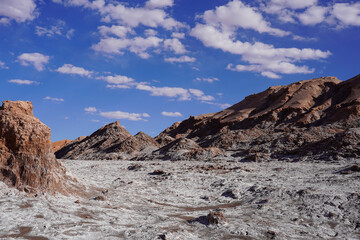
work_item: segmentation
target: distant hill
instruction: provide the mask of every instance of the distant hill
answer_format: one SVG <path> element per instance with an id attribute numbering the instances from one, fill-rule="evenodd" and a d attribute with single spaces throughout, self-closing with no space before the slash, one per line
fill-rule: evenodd
<path id="1" fill-rule="evenodd" d="M 229 158 L 244 161 L 251 161 L 277 159 L 288 160 L 303 160 L 310 159 L 333 160 L 339 158 L 355 157 L 360 156 L 360 75 L 345 81 L 339 80 L 335 77 L 325 77 L 302 81 L 283 86 L 272 87 L 262 92 L 248 96 L 242 101 L 220 112 L 191 117 L 185 120 L 174 124 L 155 137 L 156 142 L 146 135 L 138 139 L 132 136 L 117 122 L 104 127 L 85 139 L 77 143 L 67 145 L 56 153 L 57 158 L 84 158 L 95 159 L 105 154 L 110 159 L 119 159 L 120 154 L 126 154 L 126 158 L 132 158 L 140 160 L 156 158 L 171 160 L 187 159 L 192 160 L 205 160 L 209 158 Z M 147 146 L 153 148 L 153 152 L 143 151 Z M 107 131 L 108 127 L 113 130 Z"/>

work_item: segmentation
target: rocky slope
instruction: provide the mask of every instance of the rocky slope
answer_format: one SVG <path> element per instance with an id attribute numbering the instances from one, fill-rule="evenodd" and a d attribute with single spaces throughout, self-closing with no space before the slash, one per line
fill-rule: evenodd
<path id="1" fill-rule="evenodd" d="M 346 81 L 341 81 L 334 77 L 325 77 L 302 81 L 284 86 L 271 87 L 263 92 L 248 96 L 242 101 L 220 112 L 196 116 L 174 124 L 155 137 L 156 143 L 148 136 L 145 141 L 139 141 L 132 136 L 116 122 L 107 126 L 116 125 L 124 136 L 117 137 L 117 133 L 107 132 L 101 135 L 107 139 L 104 145 L 102 138 L 90 137 L 92 143 L 84 143 L 70 144 L 56 153 L 58 158 L 95 159 L 116 159 L 131 158 L 139 160 L 156 159 L 187 160 L 206 160 L 210 158 L 233 158 L 243 161 L 252 161 L 273 159 L 294 160 L 318 159 L 327 160 L 360 156 L 360 93 L 360 75 Z M 148 145 L 152 147 L 139 154 Z"/>
<path id="2" fill-rule="evenodd" d="M 72 159 L 87 159 L 89 160 L 106 159 L 110 160 L 115 159 L 126 159 L 140 153 L 151 152 L 159 147 L 159 145 L 154 139 L 142 132 L 140 132 L 134 136 L 133 136 L 124 128 L 120 125 L 119 121 L 108 124 L 101 128 L 89 136 L 70 143 L 55 153 L 57 158 Z"/>
<path id="3" fill-rule="evenodd" d="M 201 115 L 174 124 L 156 137 L 157 141 L 162 142 L 166 139 L 171 138 L 175 139 L 184 138 L 193 140 L 202 148 L 216 147 L 226 151 L 225 156 L 239 158 L 245 161 L 268 159 L 301 159 L 314 158 L 326 160 L 344 157 L 355 157 L 360 156 L 360 120 L 360 75 L 346 81 L 341 81 L 334 77 L 320 78 L 297 82 L 289 85 L 272 87 L 261 93 L 250 95 L 240 102 L 218 113 Z"/>
<path id="4" fill-rule="evenodd" d="M 33 116 L 33 107 L 30 102 L 14 101 L 4 101 L 2 107 L 0 107 L 0 180 L 11 186 L 23 191 L 32 193 L 41 192 L 53 193 L 58 192 L 65 193 L 72 191 L 70 185 L 74 182 L 66 174 L 65 168 L 56 160 L 52 150 L 50 138 L 51 133 L 49 128 Z"/>

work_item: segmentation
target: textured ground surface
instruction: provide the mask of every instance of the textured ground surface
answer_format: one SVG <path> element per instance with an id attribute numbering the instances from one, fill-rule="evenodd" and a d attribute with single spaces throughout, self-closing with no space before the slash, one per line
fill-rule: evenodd
<path id="1" fill-rule="evenodd" d="M 357 170 L 338 173 L 342 169 L 360 163 L 360 160 L 350 160 L 336 163 L 284 162 L 243 163 L 235 162 L 181 162 L 159 161 L 138 162 L 120 161 L 78 161 L 65 160 L 64 164 L 70 173 L 86 186 L 88 197 L 39 196 L 30 197 L 9 188 L 0 182 L 0 239 L 185 239 L 360 239 L 360 174 Z M 226 218 L 226 222 L 214 225 L 207 225 L 205 215 L 218 208 Z"/>

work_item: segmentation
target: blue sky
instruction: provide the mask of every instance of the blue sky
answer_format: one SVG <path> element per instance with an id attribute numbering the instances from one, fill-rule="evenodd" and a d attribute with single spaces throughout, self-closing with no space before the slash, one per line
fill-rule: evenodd
<path id="1" fill-rule="evenodd" d="M 360 3 L 356 1 L 285 0 L 242 1 L 238 0 L 150 0 L 146 1 L 84 0 L 0 0 L 0 92 L 3 100 L 27 100 L 33 102 L 35 115 L 52 129 L 52 141 L 68 139 L 90 134 L 105 124 L 118 120 L 133 134 L 142 131 L 155 136 L 173 123 L 195 115 L 219 111 L 240 101 L 248 95 L 262 91 L 271 86 L 288 84 L 296 81 L 325 76 L 336 76 L 343 81 L 359 74 L 360 32 Z"/>

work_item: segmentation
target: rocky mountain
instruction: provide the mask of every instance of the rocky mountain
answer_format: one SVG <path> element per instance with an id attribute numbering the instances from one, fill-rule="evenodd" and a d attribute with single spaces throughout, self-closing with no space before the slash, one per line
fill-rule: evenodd
<path id="1" fill-rule="evenodd" d="M 125 159 L 130 158 L 134 155 L 143 152 L 153 151 L 153 150 L 158 148 L 159 144 L 152 138 L 145 133 L 141 132 L 133 136 L 124 128 L 120 124 L 118 120 L 101 128 L 89 136 L 82 139 L 75 140 L 56 152 L 55 151 L 56 158 L 73 159 L 106 159 L 110 160 L 115 159 Z"/>
<path id="2" fill-rule="evenodd" d="M 73 190 L 72 185 L 75 180 L 68 177 L 64 168 L 60 162 L 54 156 L 50 139 L 51 133 L 49 128 L 33 116 L 33 107 L 30 102 L 16 101 L 4 101 L 0 109 L 0 180 L 11 186 L 23 191 L 31 193 L 52 193 L 60 192 L 65 194 Z"/>
<path id="3" fill-rule="evenodd" d="M 90 136 L 79 142 L 67 145 L 56 153 L 57 158 L 90 159 L 123 159 L 130 158 L 138 160 L 160 159 L 167 160 L 205 160 L 211 158 L 225 158 L 246 161 L 268 160 L 272 159 L 295 160 L 317 159 L 328 160 L 360 156 L 360 83 L 360 75 L 343 82 L 335 77 L 325 77 L 302 81 L 283 86 L 272 87 L 262 92 L 248 96 L 242 101 L 220 112 L 191 117 L 183 121 L 175 123 L 153 139 L 142 132 L 135 136 L 131 136 L 118 122 L 107 125 Z"/>
<path id="4" fill-rule="evenodd" d="M 224 110 L 217 113 L 201 115 L 174 124 L 155 138 L 160 143 L 169 138 L 177 139 L 182 138 L 190 139 L 197 143 L 201 148 L 216 147 L 226 151 L 226 155 L 241 158 L 245 160 L 275 159 L 283 158 L 312 157 L 328 159 L 344 156 L 355 156 L 360 155 L 359 143 L 360 109 L 360 75 L 346 81 L 341 81 L 334 77 L 326 77 L 297 82 L 289 85 L 272 87 L 260 93 L 248 96 L 242 101 Z M 340 146 L 349 146 L 339 152 Z M 348 141 L 349 136 L 354 142 Z"/>

